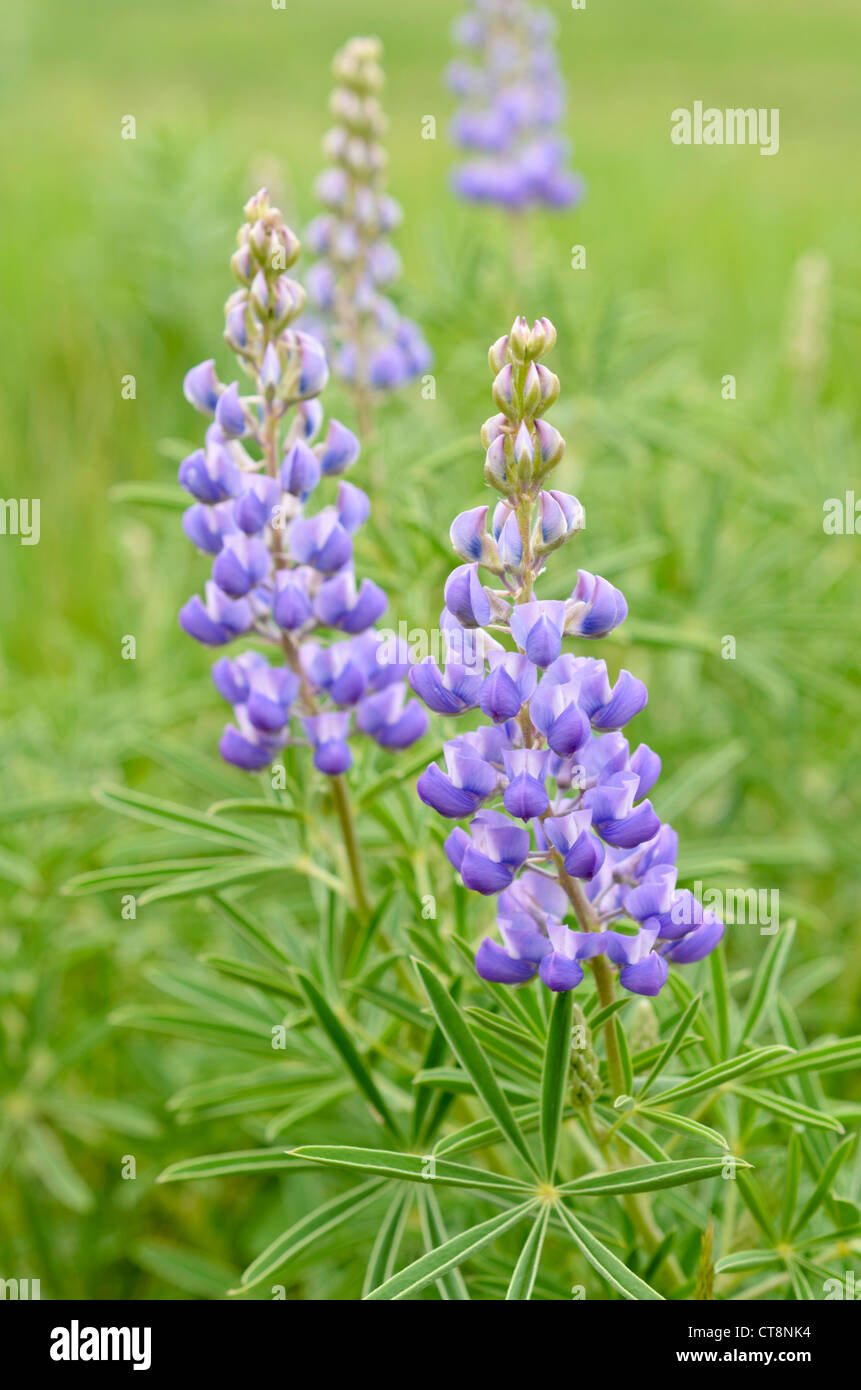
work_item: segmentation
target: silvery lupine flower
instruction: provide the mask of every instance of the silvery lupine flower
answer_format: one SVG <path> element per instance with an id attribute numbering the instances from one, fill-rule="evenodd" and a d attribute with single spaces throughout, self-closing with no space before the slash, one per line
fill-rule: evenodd
<path id="1" fill-rule="evenodd" d="M 323 148 L 332 165 L 319 176 L 314 190 L 325 211 L 312 222 L 305 235 L 309 249 L 318 258 L 306 278 L 317 331 L 325 342 L 334 373 L 363 393 L 392 391 L 429 369 L 433 358 L 418 326 L 401 315 L 382 289 L 397 279 L 401 263 L 388 238 L 401 219 L 400 207 L 385 191 L 386 154 L 381 139 L 387 126 L 378 97 L 385 81 L 380 63 L 382 49 L 378 38 L 352 38 L 336 55 L 332 65 L 336 83 L 329 106 L 337 123 L 327 136 Z"/>
<path id="2" fill-rule="evenodd" d="M 471 157 L 454 170 L 454 190 L 469 200 L 498 204 L 515 213 L 536 205 L 564 208 L 581 201 L 582 181 L 567 170 L 569 146 L 558 130 L 565 110 L 565 93 L 554 50 L 555 21 L 547 11 L 533 8 L 526 0 L 476 0 L 456 24 L 453 37 L 465 52 L 448 67 L 448 86 L 462 102 L 452 122 L 452 139 Z"/>
<path id="3" fill-rule="evenodd" d="M 218 379 L 213 361 L 204 362 L 186 374 L 183 393 L 210 420 L 203 446 L 182 462 L 178 481 L 195 500 L 183 516 L 183 530 L 195 546 L 214 560 L 204 599 L 194 595 L 182 609 L 178 620 L 187 633 L 205 646 L 222 647 L 240 637 L 253 637 L 277 650 L 274 664 L 258 649 L 219 658 L 212 669 L 216 689 L 233 708 L 235 722 L 225 728 L 219 748 L 225 760 L 248 771 L 267 768 L 289 741 L 309 744 L 318 770 L 335 777 L 351 765 L 350 737 L 364 733 L 385 748 L 405 748 L 424 734 L 428 717 L 419 703 L 406 700 L 408 661 L 373 629 L 387 605 L 385 593 L 369 579 L 357 580 L 353 568 L 353 536 L 370 514 L 366 494 L 341 476 L 360 455 L 356 435 L 334 419 L 325 431 L 319 397 L 329 375 L 324 349 L 314 337 L 291 326 L 305 304 L 305 290 L 285 273 L 299 256 L 299 243 L 263 190 L 249 201 L 231 265 L 240 287 L 227 301 L 225 339 L 252 382 L 248 393 Z M 328 479 L 338 480 L 333 499 L 308 516 L 308 501 Z"/>
<path id="4" fill-rule="evenodd" d="M 637 994 L 656 995 L 667 979 L 669 964 L 698 961 L 715 947 L 725 927 L 686 890 L 676 889 L 676 834 L 660 821 L 649 798 L 662 764 L 647 744 L 631 745 L 622 731 L 647 703 L 646 685 L 625 669 L 613 681 L 603 660 L 566 649 L 570 639 L 599 640 L 625 620 L 628 605 L 612 583 L 583 569 L 567 598 L 537 597 L 535 587 L 551 553 L 584 527 L 584 511 L 577 499 L 547 485 L 566 445 L 543 415 L 559 394 L 559 380 L 539 361 L 555 342 L 556 330 L 546 318 L 532 326 L 521 318 L 489 351 L 497 413 L 482 428 L 486 481 L 500 496 L 495 508 L 479 506 L 456 516 L 449 534 L 461 562 L 446 582 L 443 621 L 447 658 L 443 670 L 431 658 L 410 668 L 409 682 L 431 710 L 448 718 L 479 709 L 487 722 L 444 743 L 444 768 L 432 762 L 417 782 L 420 799 L 448 820 L 461 821 L 445 840 L 446 853 L 468 889 L 497 899 L 499 942 L 486 937 L 475 956 L 478 973 L 489 981 L 520 985 L 537 975 L 554 992 L 577 986 L 589 961 L 600 984 L 616 966 L 622 987 Z"/>

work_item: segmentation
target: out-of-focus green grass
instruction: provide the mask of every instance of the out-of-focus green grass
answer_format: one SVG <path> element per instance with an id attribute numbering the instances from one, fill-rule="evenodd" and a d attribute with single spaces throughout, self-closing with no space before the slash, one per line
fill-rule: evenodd
<path id="1" fill-rule="evenodd" d="M 174 612 L 205 574 L 179 532 L 177 517 L 117 505 L 108 489 L 128 479 L 171 480 L 179 441 L 197 442 L 201 426 L 180 396 L 183 371 L 219 348 L 232 237 L 246 196 L 265 181 L 299 228 L 312 216 L 333 49 L 354 31 L 377 32 L 386 43 L 391 188 L 404 204 L 402 304 L 423 322 L 437 354 L 437 400 L 409 391 L 382 410 L 382 475 L 360 561 L 390 588 L 393 617 L 433 624 L 440 608 L 449 517 L 482 499 L 480 423 L 491 410 L 485 349 L 518 312 L 551 315 L 561 331 L 552 364 L 563 380 L 556 418 L 571 443 L 557 482 L 582 496 L 590 522 L 579 555 L 625 589 L 633 615 L 608 656 L 647 677 L 653 697 L 638 732 L 663 754 L 666 797 L 692 873 L 715 882 L 776 887 L 801 923 L 796 971 L 820 970 L 806 1006 L 813 1031 L 856 1028 L 859 979 L 857 784 L 861 753 L 857 624 L 861 538 L 822 535 L 822 501 L 859 485 L 857 365 L 861 319 L 856 15 L 848 0 L 774 7 L 763 0 L 557 9 L 560 55 L 570 86 L 568 126 L 589 194 L 577 212 L 530 220 L 528 261 L 514 263 L 503 218 L 456 205 L 448 193 L 450 101 L 441 82 L 456 5 L 334 0 L 273 11 L 267 0 L 91 1 L 84 12 L 55 1 L 6 9 L 0 92 L 5 138 L 0 147 L 3 496 L 41 498 L 40 546 L 0 539 L 2 755 L 10 814 L 0 829 L 0 873 L 5 885 L 0 1013 L 9 1078 L 26 1097 L 62 1058 L 61 1096 L 129 1100 L 135 1139 L 73 1118 L 58 1134 L 90 1197 L 68 1176 L 45 1202 L 35 1157 L 5 1124 L 1 1157 L 20 1184 L 0 1230 L 1 1274 L 44 1272 L 51 1293 L 147 1297 L 211 1291 L 244 1254 L 246 1237 L 221 1228 L 201 1192 L 153 1196 L 149 1187 L 164 1157 L 205 1147 L 202 1137 L 172 1131 L 162 1100 L 195 1072 L 185 1053 L 103 1027 L 110 1009 L 139 992 L 147 962 L 202 947 L 212 925 L 187 908 L 123 923 L 117 904 L 58 900 L 57 887 L 75 870 L 116 856 L 129 833 L 76 803 L 105 775 L 176 795 L 154 747 L 172 739 L 209 755 L 221 720 L 204 655 L 178 633 Z M 669 140 L 670 111 L 694 102 L 780 108 L 780 154 L 769 159 L 748 148 L 676 148 Z M 786 359 L 797 258 L 813 248 L 829 261 L 822 382 L 806 385 Z M 192 1270 L 180 1285 L 165 1279 L 165 1242 L 210 1250 L 214 1268 Z M 747 969 L 761 941 L 735 936 L 729 963 Z M 138 1183 L 121 1183 L 118 1158 L 130 1148 L 140 1156 Z M 247 1228 L 264 1221 L 245 1185 L 235 1184 Z M 560 559 L 547 584 L 560 593 L 573 562 Z M 350 405 L 333 385 L 326 405 L 350 421 Z M 587 271 L 568 269 L 574 243 L 587 247 Z M 137 661 L 120 660 L 123 635 L 137 636 Z M 737 376 L 738 400 L 721 400 L 723 374 Z M 723 635 L 737 637 L 737 661 L 720 659 Z M 236 1130 L 223 1125 L 210 1147 L 236 1145 Z M 437 116 L 438 139 L 420 139 L 424 116 Z M 121 377 L 136 376 L 137 400 L 121 399 Z M 136 117 L 137 140 L 119 138 L 123 116 Z M 14 806 L 44 799 L 24 821 Z"/>

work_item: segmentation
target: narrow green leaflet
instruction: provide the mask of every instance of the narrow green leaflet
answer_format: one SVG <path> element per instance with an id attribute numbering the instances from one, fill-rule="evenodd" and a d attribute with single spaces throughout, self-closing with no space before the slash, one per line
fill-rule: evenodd
<path id="1" fill-rule="evenodd" d="M 93 789 L 94 799 L 107 808 L 148 824 L 234 847 L 239 843 L 276 853 L 280 848 L 277 841 L 239 824 L 220 818 L 216 819 L 191 807 L 158 798 L 120 786 L 102 785 Z"/>
<path id="2" fill-rule="evenodd" d="M 411 1211 L 416 1190 L 409 1185 L 397 1188 L 381 1221 L 368 1263 L 362 1290 L 363 1298 L 380 1283 L 389 1278 L 394 1268 Z"/>
<path id="3" fill-rule="evenodd" d="M 393 1151 L 343 1146 L 311 1146 L 299 1146 L 291 1151 L 295 1158 L 345 1169 L 394 1179 L 499 1192 L 516 1196 L 532 1191 L 527 1184 L 515 1178 L 440 1159 L 433 1155 L 424 1156 Z"/>
<path id="4" fill-rule="evenodd" d="M 495 1216 L 450 1239 L 435 1250 L 424 1255 L 370 1292 L 366 1297 L 370 1301 L 393 1301 L 403 1299 L 417 1292 L 449 1270 L 458 1266 L 523 1219 L 536 1206 L 533 1199 Z"/>
<path id="5" fill-rule="evenodd" d="M 705 1157 L 659 1162 L 623 1169 L 585 1175 L 562 1184 L 558 1190 L 566 1194 L 582 1196 L 594 1196 L 644 1192 L 679 1186 L 724 1175 L 727 1160 L 723 1157 Z M 736 1169 L 751 1166 L 738 1159 L 732 1159 Z"/>
<path id="6" fill-rule="evenodd" d="M 723 946 L 719 944 L 709 957 L 712 986 L 712 995 L 717 1026 L 717 1039 L 720 1057 L 726 1058 L 730 1050 L 730 1030 L 729 999 Z"/>
<path id="7" fill-rule="evenodd" d="M 472 1080 L 477 1094 L 512 1145 L 537 1176 L 539 1171 L 535 1160 L 523 1137 L 503 1091 L 480 1045 L 476 1040 L 457 1005 L 449 993 L 423 962 L 416 960 L 414 964 L 428 997 L 440 1027 L 461 1064 Z"/>
<path id="8" fill-rule="evenodd" d="M 418 1191 L 418 1211 L 426 1250 L 429 1254 L 450 1239 L 435 1192 L 430 1187 L 420 1187 Z M 469 1301 L 469 1293 L 464 1279 L 459 1268 L 455 1267 L 439 1277 L 436 1282 L 441 1298 L 447 1301 Z"/>
<path id="9" fill-rule="evenodd" d="M 377 1200 L 386 1185 L 381 1179 L 372 1179 L 324 1204 L 298 1221 L 267 1247 L 242 1273 L 240 1287 L 229 1290 L 232 1294 L 244 1293 L 264 1282 L 281 1266 L 324 1235 L 336 1228 Z"/>
<path id="10" fill-rule="evenodd" d="M 840 1169 L 854 1147 L 856 1135 L 847 1135 L 833 1152 L 821 1174 L 813 1191 L 792 1225 L 792 1235 L 797 1235 L 806 1225 L 824 1201 Z"/>
<path id="11" fill-rule="evenodd" d="M 573 999 L 573 991 L 568 990 L 555 994 L 552 1005 L 541 1081 L 540 1104 L 540 1135 L 545 1175 L 551 1182 L 554 1174 L 566 1090 L 569 1080 Z"/>
<path id="12" fill-rule="evenodd" d="M 687 1133 L 711 1143 L 725 1150 L 729 1150 L 729 1143 L 718 1131 L 686 1115 L 644 1106 L 638 1104 L 635 1113 L 657 1125 L 682 1133 Z"/>
<path id="13" fill-rule="evenodd" d="M 678 1050 L 690 1029 L 699 1012 L 702 996 L 698 995 L 690 1003 L 644 1081 L 637 1094 L 638 1105 L 651 1088 L 654 1082 Z"/>
<path id="14" fill-rule="evenodd" d="M 505 1297 L 505 1301 L 529 1301 L 531 1297 L 540 1264 L 545 1236 L 551 1213 L 550 1203 L 544 1203 L 528 1235 L 514 1269 Z M 564 993 L 556 998 L 565 997 Z"/>
<path id="15" fill-rule="evenodd" d="M 751 1071 L 760 1069 L 773 1059 L 792 1051 L 783 1045 L 775 1045 L 759 1049 L 730 1060 L 718 1064 L 660 1093 L 653 1099 L 663 1105 L 670 1100 L 675 1101 L 695 1095 L 704 1091 L 715 1090 L 726 1086 L 737 1077 Z"/>
<path id="16" fill-rule="evenodd" d="M 776 1266 L 782 1267 L 784 1261 L 782 1255 L 778 1251 L 758 1250 L 749 1250 L 736 1252 L 718 1260 L 715 1266 L 715 1273 L 720 1274 L 734 1272 L 742 1272 L 763 1267 Z"/>
<path id="17" fill-rule="evenodd" d="M 312 978 L 305 971 L 297 970 L 296 979 L 305 996 L 312 1011 L 371 1107 L 394 1134 L 398 1135 L 400 1130 L 365 1063 L 359 1054 L 345 1027 L 338 1018 Z"/>
<path id="18" fill-rule="evenodd" d="M 801 1125 L 842 1134 L 845 1128 L 837 1118 L 806 1105 L 792 1098 L 775 1093 L 750 1087 L 736 1087 L 735 1093 L 771 1113 L 794 1125 Z"/>
<path id="19" fill-rule="evenodd" d="M 861 1037 L 856 1036 L 845 1040 L 820 1043 L 771 1063 L 763 1069 L 758 1079 L 762 1080 L 811 1072 L 819 1074 L 826 1072 L 856 1068 L 861 1062 Z"/>
<path id="20" fill-rule="evenodd" d="M 771 940 L 756 975 L 747 1008 L 743 1019 L 740 1040 L 743 1044 L 752 1035 L 776 996 L 784 966 L 795 935 L 795 921 L 790 921 Z"/>
<path id="21" fill-rule="evenodd" d="M 565 1206 L 561 1205 L 556 1209 L 560 1218 L 584 1256 L 601 1277 L 626 1299 L 631 1300 L 663 1301 L 662 1295 L 630 1271 L 625 1264 L 596 1237 Z"/>
<path id="22" fill-rule="evenodd" d="M 165 1183 L 223 1176 L 241 1173 L 281 1171 L 296 1167 L 295 1162 L 283 1147 L 276 1148 L 240 1150 L 226 1153 L 205 1155 L 178 1161 L 168 1166 L 157 1178 L 157 1183 Z"/>

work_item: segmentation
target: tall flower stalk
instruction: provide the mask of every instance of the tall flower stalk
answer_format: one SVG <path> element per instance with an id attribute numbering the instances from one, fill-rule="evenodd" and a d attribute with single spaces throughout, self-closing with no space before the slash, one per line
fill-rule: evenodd
<path id="1" fill-rule="evenodd" d="M 496 413 L 482 427 L 486 481 L 500 495 L 487 530 L 488 504 L 457 515 L 450 529 L 453 548 L 463 561 L 446 581 L 443 619 L 448 657 L 444 671 L 431 658 L 411 669 L 409 681 L 431 710 L 453 717 L 478 708 L 487 722 L 444 743 L 445 771 L 432 763 L 419 779 L 418 793 L 440 816 L 469 824 L 454 828 L 445 842 L 447 856 L 469 890 L 497 900 L 498 941 L 486 936 L 476 954 L 476 970 L 486 981 L 523 986 L 536 976 L 553 992 L 571 991 L 584 979 L 584 964 L 592 970 L 602 1006 L 613 1002 L 615 971 L 624 990 L 654 997 L 668 978 L 669 966 L 699 960 L 715 947 L 724 925 L 676 882 L 677 835 L 657 815 L 648 796 L 660 773 L 660 757 L 642 742 L 633 750 L 621 731 L 647 704 L 647 687 L 625 669 L 612 684 L 604 660 L 562 650 L 567 638 L 598 640 L 624 621 L 628 609 L 622 593 L 606 580 L 580 568 L 576 586 L 566 598 L 538 598 L 535 589 L 552 552 L 576 536 L 584 524 L 584 510 L 577 498 L 547 485 L 564 452 L 564 439 L 543 417 L 559 394 L 559 379 L 539 361 L 555 344 L 556 330 L 547 318 L 530 325 L 521 317 L 489 350 Z M 608 1057 L 617 1091 L 622 1080 L 613 1029 L 608 1030 Z"/>
<path id="2" fill-rule="evenodd" d="M 402 316 L 382 288 L 393 284 L 400 272 L 400 260 L 389 239 L 401 218 L 401 208 L 385 189 L 387 156 L 382 140 L 387 126 L 379 97 L 384 85 L 381 42 L 375 38 L 352 38 L 335 56 L 332 69 L 336 84 L 329 104 L 336 123 L 326 136 L 323 150 L 332 163 L 318 178 L 314 192 L 325 210 L 310 224 L 306 235 L 309 248 L 318 259 L 307 275 L 308 292 L 335 374 L 350 385 L 355 399 L 360 434 L 365 441 L 374 433 L 374 401 L 378 395 L 398 389 L 431 366 L 432 356 L 417 324 Z"/>
<path id="3" fill-rule="evenodd" d="M 464 53 L 447 68 L 448 84 L 461 103 L 452 123 L 452 139 L 469 157 L 454 170 L 453 183 L 456 192 L 467 200 L 499 205 L 513 213 L 522 213 L 534 206 L 566 208 L 578 203 L 583 193 L 581 180 L 568 170 L 569 146 L 559 129 L 565 110 L 565 88 L 558 66 L 554 45 L 555 23 L 550 13 L 521 0 L 475 0 L 455 25 L 454 37 Z"/>
<path id="4" fill-rule="evenodd" d="M 189 402 L 210 419 L 204 445 L 181 463 L 178 480 L 196 500 L 183 515 L 183 531 L 200 551 L 215 558 L 204 599 L 194 595 L 180 611 L 179 623 L 198 643 L 219 648 L 245 636 L 277 654 L 274 663 L 255 645 L 234 658 L 223 656 L 213 665 L 213 683 L 235 713 L 219 744 L 224 759 L 249 772 L 268 767 L 288 743 L 310 744 L 316 769 L 330 778 L 360 908 L 368 904 L 343 775 L 351 765 L 350 738 L 366 734 L 384 748 L 403 749 L 425 732 L 426 714 L 418 703 L 407 699 L 407 660 L 373 629 L 388 604 L 385 593 L 368 578 L 357 581 L 353 566 L 353 535 L 369 517 L 370 503 L 364 491 L 340 477 L 360 456 L 357 437 L 334 418 L 322 438 L 323 412 L 318 398 L 329 377 L 325 351 L 316 338 L 292 326 L 305 305 L 305 290 L 285 273 L 299 257 L 300 244 L 263 189 L 248 202 L 231 265 L 240 287 L 227 299 L 225 339 L 251 382 L 250 392 L 240 395 L 238 380 L 224 385 L 209 359 L 188 372 L 183 388 Z M 307 506 L 321 484 L 339 478 L 334 500 L 307 516 Z"/>

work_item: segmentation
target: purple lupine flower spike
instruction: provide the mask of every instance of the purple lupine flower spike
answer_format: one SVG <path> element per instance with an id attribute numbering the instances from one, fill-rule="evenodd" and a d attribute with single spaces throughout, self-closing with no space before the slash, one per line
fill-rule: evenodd
<path id="1" fill-rule="evenodd" d="M 381 140 L 387 124 L 378 98 L 384 83 L 381 42 L 374 38 L 352 38 L 335 56 L 332 69 L 336 84 L 329 104 L 338 122 L 325 138 L 324 151 L 334 163 L 316 181 L 315 192 L 325 211 L 309 226 L 307 238 L 312 251 L 319 258 L 308 274 L 308 289 L 315 316 L 315 330 L 326 345 L 333 371 L 355 389 L 358 402 L 373 393 L 394 391 L 431 368 L 432 355 L 417 325 L 402 316 L 381 289 L 397 278 L 401 263 L 386 238 L 400 219 L 400 209 L 385 192 L 386 155 Z"/>
<path id="2" fill-rule="evenodd" d="M 447 70 L 448 85 L 461 102 L 450 127 L 452 138 L 468 158 L 454 170 L 453 184 L 457 193 L 468 200 L 495 204 L 519 213 L 534 205 L 563 209 L 579 202 L 583 192 L 581 180 L 568 171 L 568 142 L 557 133 L 564 115 L 565 93 L 554 50 L 554 22 L 547 11 L 535 9 L 527 0 L 472 0 L 470 8 L 454 28 L 454 39 L 465 52 Z"/>
<path id="3" fill-rule="evenodd" d="M 386 608 L 386 593 L 369 579 L 357 580 L 352 567 L 353 536 L 367 520 L 371 505 L 363 490 L 340 478 L 334 498 L 306 514 L 311 499 L 330 477 L 340 477 L 360 455 L 356 435 L 333 419 L 322 440 L 323 412 L 317 397 L 329 377 L 325 351 L 314 337 L 291 327 L 305 305 L 304 289 L 286 273 L 300 255 L 298 242 L 263 190 L 248 202 L 231 266 L 240 286 L 227 300 L 225 338 L 251 382 L 248 390 L 221 383 L 211 359 L 189 371 L 183 389 L 191 404 L 211 419 L 203 446 L 180 465 L 179 481 L 196 501 L 183 515 L 183 531 L 199 550 L 214 557 L 204 601 L 196 595 L 180 610 L 179 623 L 197 642 L 214 648 L 246 635 L 276 649 L 275 662 L 256 649 L 216 661 L 212 676 L 219 694 L 233 707 L 234 721 L 224 731 L 219 746 L 225 760 L 249 772 L 267 768 L 290 741 L 311 745 L 315 767 L 329 776 L 338 776 L 351 765 L 350 737 L 368 736 L 384 749 L 404 749 L 424 735 L 428 717 L 419 702 L 407 698 L 408 663 L 396 652 L 390 662 L 373 627 Z"/>
<path id="4" fill-rule="evenodd" d="M 668 977 L 669 965 L 696 962 L 716 946 L 725 928 L 685 889 L 676 888 L 676 832 L 661 822 L 648 797 L 661 771 L 660 759 L 644 742 L 632 749 L 621 730 L 645 708 L 649 696 L 644 683 L 624 668 L 612 682 L 604 661 L 584 654 L 577 644 L 611 632 L 628 614 L 624 597 L 608 580 L 581 569 L 573 592 L 564 599 L 536 595 L 549 553 L 583 529 L 584 510 L 575 496 L 546 486 L 549 473 L 563 456 L 564 439 L 542 416 L 558 394 L 558 380 L 539 360 L 556 342 L 551 322 L 518 320 L 489 350 L 496 413 L 480 433 L 486 452 L 485 480 L 500 496 L 488 528 L 489 506 L 460 513 L 451 527 L 452 546 L 463 561 L 446 581 L 443 623 L 450 657 L 443 671 L 430 659 L 410 671 L 410 683 L 432 711 L 452 717 L 478 706 L 488 723 L 442 744 L 446 771 L 433 762 L 418 779 L 419 798 L 455 825 L 445 842 L 446 854 L 468 889 L 498 899 L 497 923 L 501 944 L 486 936 L 476 954 L 476 970 L 486 981 L 519 986 L 537 977 L 554 993 L 578 987 L 589 962 L 599 979 L 616 966 L 622 988 L 641 995 L 656 995 Z"/>

